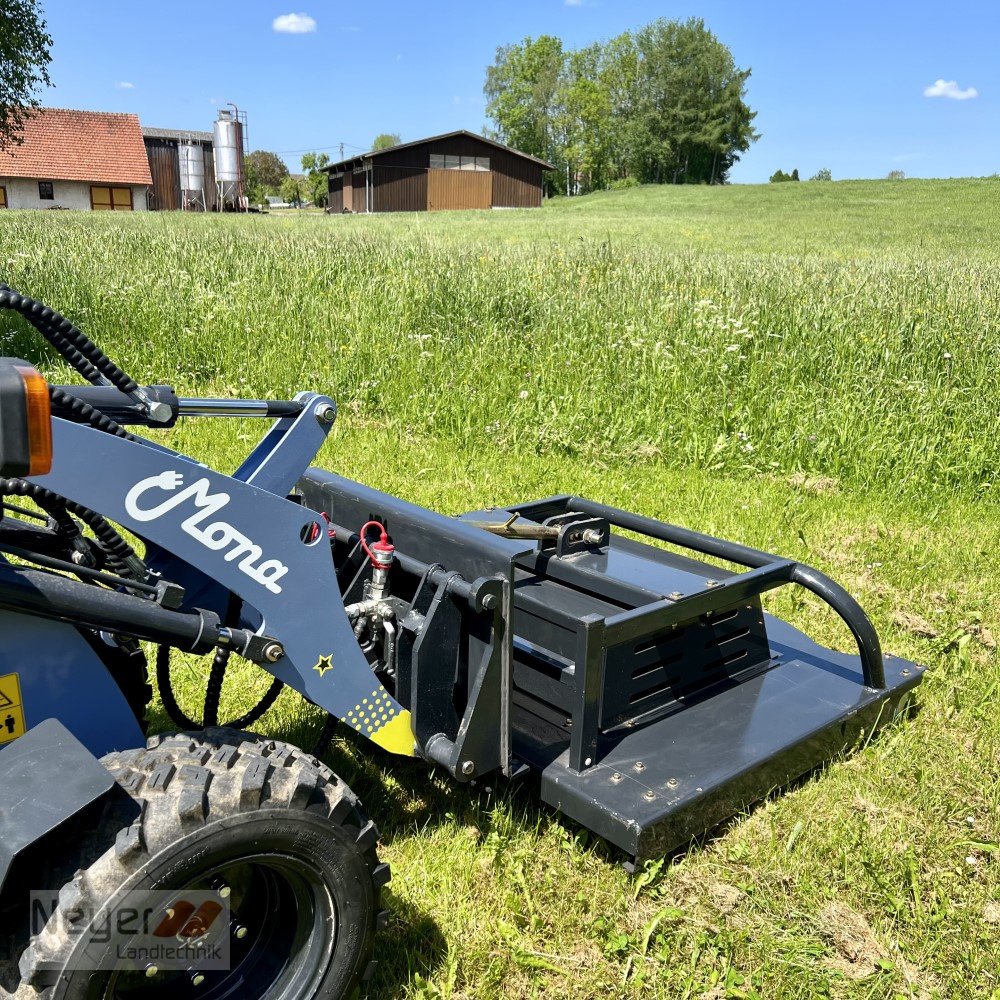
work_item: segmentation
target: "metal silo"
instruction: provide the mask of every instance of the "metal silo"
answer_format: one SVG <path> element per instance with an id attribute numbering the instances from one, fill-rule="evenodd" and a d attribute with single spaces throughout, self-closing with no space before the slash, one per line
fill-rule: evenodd
<path id="1" fill-rule="evenodd" d="M 243 141 L 241 132 L 242 128 L 238 113 L 220 109 L 218 120 L 213 125 L 213 147 L 216 181 L 219 191 L 220 205 L 238 209 L 242 208 L 242 175 L 241 162 Z"/>
<path id="2" fill-rule="evenodd" d="M 206 201 L 204 188 L 205 182 L 204 148 L 199 144 L 191 142 L 179 142 L 178 152 L 182 209 L 193 209 L 206 210 Z"/>

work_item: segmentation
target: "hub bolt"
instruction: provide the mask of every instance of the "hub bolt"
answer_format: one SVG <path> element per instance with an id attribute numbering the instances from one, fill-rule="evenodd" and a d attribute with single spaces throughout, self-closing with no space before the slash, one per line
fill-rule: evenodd
<path id="1" fill-rule="evenodd" d="M 315 415 L 318 421 L 323 424 L 332 424 L 336 417 L 336 408 L 332 405 L 328 403 L 318 405 L 315 411 Z"/>
<path id="2" fill-rule="evenodd" d="M 647 790 L 644 794 L 644 798 L 648 801 L 655 799 L 655 793 L 651 790 Z"/>

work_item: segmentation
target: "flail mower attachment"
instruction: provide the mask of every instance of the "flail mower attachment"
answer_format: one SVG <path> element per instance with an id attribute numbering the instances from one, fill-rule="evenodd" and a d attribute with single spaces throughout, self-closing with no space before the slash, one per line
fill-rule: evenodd
<path id="1" fill-rule="evenodd" d="M 327 517 L 345 601 L 360 639 L 391 654 L 368 654 L 410 716 L 419 751 L 462 780 L 499 768 L 508 775 L 537 771 L 543 800 L 640 860 L 664 854 L 828 759 L 898 713 L 922 675 L 922 667 L 882 653 L 877 634 L 861 607 L 842 587 L 809 566 L 580 498 L 560 496 L 448 518 L 324 472 L 312 469 L 298 485 L 306 505 Z M 790 583 L 810 590 L 838 613 L 853 634 L 859 652 L 852 657 L 821 647 L 799 631 L 762 610 L 761 594 Z M 390 644 L 383 643 L 386 608 L 366 597 L 368 570 L 359 555 L 359 537 L 347 527 L 367 520 L 384 526 L 396 551 L 387 589 L 398 600 Z M 743 572 L 728 572 L 693 556 L 708 556 L 747 567 Z M 679 554 L 649 542 L 667 543 L 693 554 Z M 503 581 L 502 590 L 485 593 L 490 581 Z"/>

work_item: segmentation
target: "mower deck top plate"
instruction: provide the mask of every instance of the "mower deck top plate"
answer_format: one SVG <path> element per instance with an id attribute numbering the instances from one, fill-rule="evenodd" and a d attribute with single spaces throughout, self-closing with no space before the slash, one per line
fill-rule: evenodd
<path id="1" fill-rule="evenodd" d="M 773 666 L 754 677 L 710 693 L 658 720 L 610 738 L 595 765 L 578 774 L 567 766 L 567 752 L 554 757 L 553 731 L 527 712 L 515 708 L 515 752 L 540 769 L 542 799 L 624 850 L 636 861 L 663 855 L 748 807 L 777 788 L 823 764 L 875 728 L 890 721 L 905 708 L 907 694 L 921 681 L 924 668 L 896 657 L 886 656 L 886 690 L 876 691 L 863 686 L 858 657 L 831 652 L 779 619 L 766 615 Z"/>

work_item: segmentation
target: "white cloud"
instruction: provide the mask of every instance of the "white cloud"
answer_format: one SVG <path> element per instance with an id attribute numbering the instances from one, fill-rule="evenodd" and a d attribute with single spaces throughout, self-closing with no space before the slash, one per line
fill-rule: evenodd
<path id="1" fill-rule="evenodd" d="M 317 28 L 317 23 L 314 18 L 304 13 L 288 13 L 276 17 L 271 24 L 274 32 L 294 34 L 302 34 L 315 32 Z"/>
<path id="2" fill-rule="evenodd" d="M 120 81 L 116 83 L 116 87 L 120 89 L 129 90 L 134 89 L 134 84 L 130 82 L 126 81 Z"/>
<path id="3" fill-rule="evenodd" d="M 935 83 L 924 90 L 924 96 L 930 98 L 937 98 L 941 97 L 956 100 L 966 100 L 978 97 L 978 91 L 974 86 L 963 89 L 959 88 L 957 81 L 938 79 Z"/>

